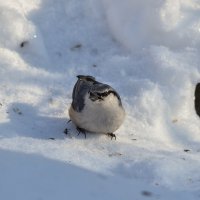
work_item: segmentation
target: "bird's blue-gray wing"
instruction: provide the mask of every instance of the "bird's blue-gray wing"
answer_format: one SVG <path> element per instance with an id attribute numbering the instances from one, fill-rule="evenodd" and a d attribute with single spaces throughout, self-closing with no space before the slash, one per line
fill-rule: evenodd
<path id="1" fill-rule="evenodd" d="M 82 80 L 78 79 L 73 89 L 72 97 L 73 101 L 72 102 L 72 106 L 75 111 L 80 112 L 83 110 L 84 106 L 84 100 L 85 96 L 89 91 L 91 86 L 90 83 L 87 82 Z"/>

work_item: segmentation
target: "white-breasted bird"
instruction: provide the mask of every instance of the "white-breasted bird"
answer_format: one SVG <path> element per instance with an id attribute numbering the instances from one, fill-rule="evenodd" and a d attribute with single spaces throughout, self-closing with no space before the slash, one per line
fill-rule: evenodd
<path id="1" fill-rule="evenodd" d="M 73 100 L 69 112 L 70 119 L 76 126 L 78 131 L 85 133 L 85 131 L 96 133 L 102 133 L 107 134 L 113 138 L 117 139 L 114 133 L 118 129 L 124 120 L 125 116 L 125 111 L 122 105 L 121 99 L 118 93 L 110 86 L 106 84 L 96 81 L 94 77 L 82 75 L 77 76 L 78 79 L 74 87 L 72 96 Z"/>

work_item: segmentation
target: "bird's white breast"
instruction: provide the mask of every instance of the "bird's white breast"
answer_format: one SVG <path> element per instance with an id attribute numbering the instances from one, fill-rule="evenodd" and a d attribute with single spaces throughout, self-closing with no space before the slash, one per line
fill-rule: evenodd
<path id="1" fill-rule="evenodd" d="M 116 96 L 111 93 L 102 101 L 91 101 L 89 98 L 89 94 L 86 95 L 84 109 L 80 112 L 75 112 L 71 105 L 69 111 L 70 119 L 79 127 L 91 132 L 102 133 L 112 133 L 117 130 L 122 123 L 124 119 L 125 115 L 125 112 L 122 106 L 119 105 L 119 102 Z"/>

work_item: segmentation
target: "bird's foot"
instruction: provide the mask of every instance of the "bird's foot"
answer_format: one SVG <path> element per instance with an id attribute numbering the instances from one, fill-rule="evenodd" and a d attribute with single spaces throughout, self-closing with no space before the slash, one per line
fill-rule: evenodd
<path id="1" fill-rule="evenodd" d="M 116 135 L 113 133 L 107 133 L 108 136 L 111 137 L 111 141 L 113 138 L 116 140 Z"/>
<path id="2" fill-rule="evenodd" d="M 78 127 L 76 127 L 76 128 L 78 132 L 78 136 L 80 133 L 84 134 L 86 140 L 86 130 L 82 128 Z"/>
<path id="3" fill-rule="evenodd" d="M 67 127 L 63 132 L 67 135 L 69 133 L 69 129 Z"/>

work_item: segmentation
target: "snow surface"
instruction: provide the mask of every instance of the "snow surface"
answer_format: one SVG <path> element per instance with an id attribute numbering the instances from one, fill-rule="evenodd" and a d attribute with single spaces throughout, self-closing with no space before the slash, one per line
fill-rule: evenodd
<path id="1" fill-rule="evenodd" d="M 147 199 L 200 199 L 200 120 L 194 109 L 194 92 L 196 83 L 200 81 L 200 2 L 196 0 L 93 0 L 80 1 L 76 0 L 33 0 L 29 1 L 21 0 L 0 0 L 0 151 L 0 193 L 1 199 L 11 200 L 74 199 L 119 199 L 134 200 Z M 126 112 L 126 118 L 124 124 L 116 131 L 117 141 L 111 140 L 106 135 L 88 134 L 86 140 L 82 134 L 78 136 L 74 125 L 69 122 L 68 109 L 70 105 L 72 90 L 78 74 L 89 74 L 94 76 L 100 81 L 110 84 L 120 93 Z M 63 132 L 66 127 L 69 132 L 67 136 Z"/>

